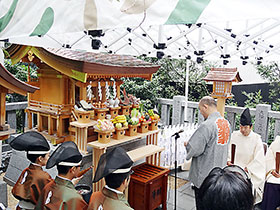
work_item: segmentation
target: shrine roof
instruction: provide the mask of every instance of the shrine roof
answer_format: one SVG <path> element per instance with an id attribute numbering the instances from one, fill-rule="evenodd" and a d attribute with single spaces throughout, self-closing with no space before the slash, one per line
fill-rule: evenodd
<path id="1" fill-rule="evenodd" d="M 237 70 L 237 68 L 211 68 L 207 75 L 204 79 L 206 81 L 215 81 L 232 82 L 241 82 L 242 80 L 240 77 L 239 73 Z"/>
<path id="2" fill-rule="evenodd" d="M 160 66 L 156 65 L 128 55 L 121 55 L 98 53 L 89 52 L 65 49 L 59 49 L 34 47 L 28 46 L 17 45 L 13 45 L 9 47 L 8 51 L 11 57 L 13 64 L 19 61 L 23 58 L 29 56 L 28 59 L 32 53 L 43 62 L 45 63 L 54 69 L 68 76 L 83 82 L 87 81 L 87 78 L 94 79 L 107 78 L 136 77 L 140 77 L 151 81 L 152 75 L 158 70 Z"/>
<path id="3" fill-rule="evenodd" d="M 94 63 L 108 65 L 114 66 L 135 67 L 158 67 L 158 66 L 134 57 L 133 56 L 125 55 L 109 54 L 101 53 L 97 53 L 82 51 L 63 49 L 46 48 L 46 50 L 58 56 L 72 60 L 81 61 L 89 63 Z"/>
<path id="4" fill-rule="evenodd" d="M 27 95 L 27 93 L 33 93 L 37 90 L 39 89 L 39 88 L 32 86 L 16 78 L 1 64 L 0 65 L 0 85 L 5 88 L 9 90 L 9 92 L 14 92 L 23 95 Z"/>

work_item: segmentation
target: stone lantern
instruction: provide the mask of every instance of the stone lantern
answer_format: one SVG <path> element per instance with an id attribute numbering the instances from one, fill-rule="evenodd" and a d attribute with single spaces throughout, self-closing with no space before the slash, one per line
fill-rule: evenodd
<path id="1" fill-rule="evenodd" d="M 224 116 L 225 108 L 225 100 L 228 98 L 232 98 L 233 94 L 231 93 L 232 87 L 232 82 L 241 82 L 242 80 L 240 77 L 239 73 L 236 68 L 211 68 L 204 80 L 209 82 L 213 81 L 213 91 L 210 95 L 214 98 L 217 98 L 217 108 L 221 115 Z"/>

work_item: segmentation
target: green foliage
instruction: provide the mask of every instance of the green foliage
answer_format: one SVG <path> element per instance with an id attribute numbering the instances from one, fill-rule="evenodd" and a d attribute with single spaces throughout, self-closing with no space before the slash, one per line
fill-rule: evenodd
<path id="1" fill-rule="evenodd" d="M 272 62 L 267 65 L 262 65 L 264 64 L 258 65 L 256 65 L 256 67 L 257 71 L 262 78 L 269 81 L 270 82 L 280 82 L 280 72 L 278 64 L 274 62 Z"/>
<path id="2" fill-rule="evenodd" d="M 186 60 L 172 59 L 166 59 L 146 58 L 140 57 L 143 59 L 156 65 L 160 65 L 161 66 L 157 72 L 153 76 L 152 81 L 148 81 L 141 78 L 123 78 L 124 83 L 121 88 L 125 88 L 127 93 L 132 94 L 141 99 L 141 101 L 145 104 L 145 108 L 148 109 L 153 108 L 157 102 L 157 98 L 168 98 L 172 99 L 175 95 L 185 95 L 185 88 L 186 66 Z M 188 61 L 190 62 L 189 79 L 189 92 L 188 96 L 190 101 L 198 101 L 202 96 L 209 95 L 205 81 L 203 79 L 207 74 L 210 68 L 207 64 L 203 69 L 197 67 L 194 62 Z"/>
<path id="3" fill-rule="evenodd" d="M 18 63 L 14 65 L 12 65 L 10 60 L 5 60 L 4 66 L 13 76 L 20 80 L 25 82 L 27 81 L 28 71 L 28 64 L 24 63 Z M 17 132 L 23 132 L 23 124 L 25 115 L 24 110 L 16 110 L 17 126 Z M 6 97 L 6 101 L 9 102 L 17 102 L 26 101 L 28 97 L 20 95 L 16 93 L 11 93 L 13 94 L 7 94 Z M 36 66 L 34 65 L 30 65 L 30 74 L 31 78 L 35 78 L 37 77 L 36 70 Z"/>
<path id="4" fill-rule="evenodd" d="M 278 64 L 274 62 L 272 62 L 267 65 L 257 65 L 256 68 L 261 77 L 266 80 L 270 82 L 269 98 L 272 102 L 272 110 L 276 111 L 280 111 L 280 99 L 279 101 L 280 95 L 280 70 Z"/>
<path id="5" fill-rule="evenodd" d="M 245 103 L 245 107 L 252 108 L 256 108 L 256 105 L 259 104 L 263 104 L 266 102 L 262 101 L 262 99 L 261 90 L 257 91 L 259 92 L 248 93 L 244 91 L 241 93 L 247 97 L 247 100 L 243 103 Z"/>
<path id="6" fill-rule="evenodd" d="M 6 59 L 4 65 L 5 67 L 13 76 L 22 81 L 25 82 L 27 81 L 28 69 L 28 64 L 20 62 L 14 65 L 11 64 L 11 61 Z M 27 100 L 26 96 L 24 96 L 14 93 L 10 94 L 7 94 L 6 98 L 7 102 L 16 102 L 25 101 Z M 30 67 L 30 74 L 31 78 L 35 78 L 37 77 L 36 70 L 36 66 L 32 65 Z"/>

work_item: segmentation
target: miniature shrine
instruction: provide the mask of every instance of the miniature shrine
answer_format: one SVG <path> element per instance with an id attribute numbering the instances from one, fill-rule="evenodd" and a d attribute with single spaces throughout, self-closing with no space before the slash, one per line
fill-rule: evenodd
<path id="1" fill-rule="evenodd" d="M 34 80 L 29 79 L 28 83 L 41 89 L 28 95 L 28 107 L 25 109 L 28 117 L 28 129 L 35 129 L 41 133 L 54 144 L 58 144 L 65 141 L 74 141 L 82 153 L 87 154 L 87 146 L 92 147 L 92 157 L 93 173 L 96 169 L 100 156 L 108 149 L 117 145 L 129 143 L 146 138 L 144 146 L 127 152 L 133 161 L 141 160 L 146 158 L 146 163 L 159 167 L 160 163 L 160 154 L 164 149 L 157 145 L 159 129 L 158 129 L 159 115 L 152 110 L 144 110 L 143 106 L 138 98 L 126 92 L 125 89 L 121 89 L 122 77 L 138 77 L 151 80 L 152 76 L 160 67 L 130 56 L 103 54 L 67 50 L 15 45 L 11 45 L 7 50 L 13 63 L 21 61 L 36 64 L 38 78 Z M 101 180 L 93 185 L 93 191 L 100 191 L 104 185 L 104 180 Z M 161 188 L 164 191 L 166 184 Z M 154 175 L 153 180 L 158 179 Z M 163 195 L 163 199 L 167 199 Z"/>
<path id="2" fill-rule="evenodd" d="M 237 69 L 238 68 L 211 68 L 204 80 L 209 82 L 213 80 L 213 91 L 211 95 L 213 98 L 217 98 L 217 108 L 221 115 L 222 116 L 224 116 L 225 110 L 225 100 L 228 98 L 232 98 L 233 94 L 231 93 L 232 87 L 232 82 L 241 82 L 242 80 Z"/>
<path id="3" fill-rule="evenodd" d="M 8 71 L 6 69 L 1 63 L 0 65 L 0 110 L 1 114 L 0 121 L 0 140 L 5 140 L 10 137 L 9 136 L 10 134 L 15 133 L 15 130 L 9 128 L 11 127 L 6 123 L 6 94 L 9 93 L 17 93 L 25 96 L 29 93 L 33 93 L 37 90 L 39 89 L 39 88 L 32 86 L 21 81 L 16 78 Z"/>
<path id="4" fill-rule="evenodd" d="M 28 129 L 33 129 L 35 126 L 38 131 L 43 133 L 52 143 L 56 144 L 77 138 L 83 138 L 79 148 L 85 152 L 86 143 L 97 139 L 94 130 L 82 128 L 92 127 L 99 120 L 103 120 L 109 115 L 111 119 L 116 118 L 121 123 L 127 119 L 119 119 L 118 115 L 124 116 L 129 114 L 132 106 L 139 106 L 136 98 L 129 94 L 127 96 L 124 89 L 124 102 L 120 101 L 121 90 L 120 86 L 123 82 L 119 79 L 122 77 L 139 77 L 150 80 L 159 67 L 131 56 L 127 56 L 100 54 L 59 49 L 46 49 L 27 46 L 13 45 L 7 49 L 11 57 L 12 63 L 16 63 L 20 60 L 24 62 L 37 64 L 38 79 L 28 81 L 29 84 L 41 88 L 35 93 L 28 96 L 28 106 L 26 110 L 28 117 Z M 114 136 L 119 139 L 123 133 L 119 123 Z M 107 134 L 100 131 L 99 140 L 104 142 L 108 142 Z M 132 134 L 135 128 L 127 130 Z M 128 125 L 123 127 L 129 127 Z"/>

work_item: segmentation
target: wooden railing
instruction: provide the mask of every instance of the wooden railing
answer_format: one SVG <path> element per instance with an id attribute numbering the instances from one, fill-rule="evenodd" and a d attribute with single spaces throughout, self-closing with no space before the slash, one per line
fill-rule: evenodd
<path id="1" fill-rule="evenodd" d="M 49 103 L 39 101 L 31 100 L 30 99 L 29 108 L 33 109 L 32 108 L 43 110 L 47 110 L 45 111 L 51 112 L 57 115 L 63 114 L 66 113 L 71 113 L 71 111 L 74 105 L 69 104 L 65 105 L 61 105 Z"/>
<path id="2" fill-rule="evenodd" d="M 172 99 L 164 99 L 162 98 L 158 99 L 158 103 L 161 107 L 161 125 L 175 125 L 183 123 L 186 121 L 191 123 L 195 122 L 199 123 L 203 121 L 203 117 L 198 111 L 198 102 L 194 102 L 188 101 L 187 110 L 187 120 L 184 119 L 185 111 L 185 96 L 176 96 Z M 250 108 L 250 112 L 254 119 L 254 131 L 261 135 L 263 141 L 266 142 L 269 140 L 273 140 L 277 135 L 280 135 L 280 112 L 271 111 L 271 106 L 266 104 L 259 104 L 254 108 Z M 225 117 L 230 123 L 232 127 L 232 130 L 236 130 L 237 115 L 240 115 L 244 109 L 244 107 L 226 106 L 225 111 Z M 275 123 L 270 123 L 273 121 Z M 273 127 L 270 125 L 274 125 Z"/>

